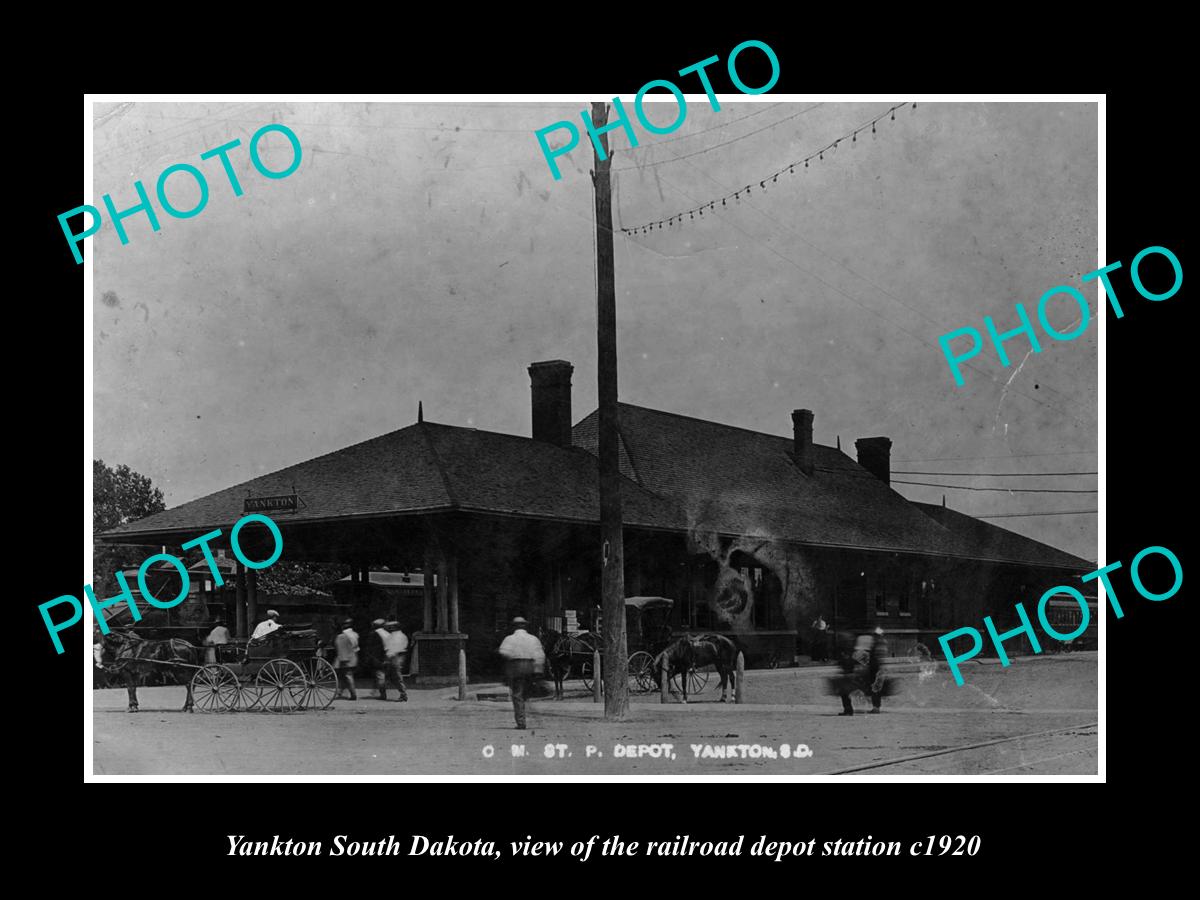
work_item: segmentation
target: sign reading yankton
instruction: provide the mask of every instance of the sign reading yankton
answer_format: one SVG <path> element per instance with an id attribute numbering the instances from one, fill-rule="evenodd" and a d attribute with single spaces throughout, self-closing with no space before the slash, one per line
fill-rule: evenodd
<path id="1" fill-rule="evenodd" d="M 244 501 L 244 512 L 289 511 L 298 511 L 298 496 L 294 494 L 285 495 L 254 497 L 247 497 Z"/>
<path id="2" fill-rule="evenodd" d="M 393 834 L 377 841 L 350 841 L 347 835 L 335 835 L 327 855 L 324 851 L 323 841 L 299 841 L 274 835 L 271 841 L 248 841 L 244 835 L 227 835 L 230 842 L 230 849 L 227 855 L 255 856 L 364 856 L 401 855 L 402 845 Z M 500 853 L 495 848 L 494 842 L 478 840 L 472 842 L 456 841 L 452 835 L 443 840 L 431 842 L 424 835 L 413 836 L 412 846 L 407 855 L 475 856 L 500 858 Z"/>

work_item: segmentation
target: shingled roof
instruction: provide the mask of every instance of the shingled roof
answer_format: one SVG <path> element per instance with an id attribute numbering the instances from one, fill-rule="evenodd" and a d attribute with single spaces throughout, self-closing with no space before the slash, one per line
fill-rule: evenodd
<path id="1" fill-rule="evenodd" d="M 806 476 L 794 462 L 792 440 L 712 422 L 621 403 L 620 413 L 623 472 L 644 487 L 681 505 L 692 528 L 819 545 L 946 554 L 959 551 L 951 532 L 922 514 L 905 499 L 837 449 L 815 444 L 815 472 Z M 576 445 L 596 452 L 596 413 L 577 424 L 572 435 Z"/>
<path id="2" fill-rule="evenodd" d="M 939 505 L 913 502 L 914 507 L 960 536 L 983 557 L 1053 567 L 1095 569 L 1094 564 L 1059 549 L 957 511 Z"/>
<path id="3" fill-rule="evenodd" d="M 584 451 L 494 432 L 422 422 L 274 472 L 105 532 L 105 540 L 131 542 L 134 537 L 186 533 L 197 535 L 214 528 L 228 528 L 242 516 L 246 497 L 298 494 L 301 508 L 274 518 L 282 525 L 369 516 L 460 510 L 520 515 L 531 518 L 595 522 L 599 515 L 597 459 Z M 632 525 L 681 531 L 687 525 L 675 507 L 628 481 L 623 492 L 625 521 Z"/>
<path id="4" fill-rule="evenodd" d="M 918 553 L 1075 568 L 1086 567 L 1089 563 L 1056 549 L 959 514 L 949 517 L 932 516 L 885 484 L 837 448 L 814 444 L 815 470 L 809 477 L 795 463 L 792 439 L 627 404 L 620 404 L 621 473 L 654 493 L 676 503 L 682 509 L 691 528 L 815 545 Z M 597 452 L 597 413 L 593 413 L 573 428 L 574 445 Z M 960 520 L 977 523 L 979 528 L 966 527 Z"/>
<path id="5" fill-rule="evenodd" d="M 962 514 L 908 501 L 837 448 L 814 444 L 815 470 L 809 477 L 795 464 L 791 439 L 627 404 L 620 404 L 623 521 L 632 526 L 683 532 L 691 530 L 750 536 L 818 546 L 915 553 L 1079 569 L 1091 564 L 1070 554 Z M 524 437 L 426 422 L 419 423 L 254 479 L 107 532 L 105 541 L 134 543 L 178 534 L 198 535 L 214 528 L 227 529 L 242 516 L 246 497 L 298 494 L 301 508 L 276 518 L 281 525 L 377 516 L 466 511 L 591 524 L 599 520 L 596 412 L 574 426 L 570 449 Z"/>

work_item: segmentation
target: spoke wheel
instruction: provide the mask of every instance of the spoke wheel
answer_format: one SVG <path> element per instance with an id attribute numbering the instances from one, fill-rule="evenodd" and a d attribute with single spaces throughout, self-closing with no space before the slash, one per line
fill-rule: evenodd
<path id="1" fill-rule="evenodd" d="M 584 687 L 586 691 L 591 692 L 593 688 L 593 665 L 590 658 L 580 665 L 580 676 L 583 682 Z"/>
<path id="2" fill-rule="evenodd" d="M 299 708 L 303 703 L 308 684 L 303 668 L 290 660 L 278 658 L 269 661 L 261 668 L 255 682 L 259 697 L 259 705 L 262 709 L 273 712 L 286 712 Z"/>
<path id="3" fill-rule="evenodd" d="M 306 686 L 301 705 L 305 709 L 327 709 L 332 703 L 338 688 L 336 671 L 328 661 L 319 657 L 313 657 L 305 662 Z"/>
<path id="4" fill-rule="evenodd" d="M 709 679 L 709 673 L 706 669 L 692 669 L 688 671 L 687 691 L 689 697 L 703 693 Z M 672 674 L 670 682 L 670 690 L 677 695 L 682 693 L 678 672 Z"/>
<path id="5" fill-rule="evenodd" d="M 195 672 L 191 684 L 195 708 L 205 712 L 231 711 L 237 708 L 240 697 L 240 685 L 237 677 L 228 667 L 218 664 L 209 664 Z"/>
<path id="6" fill-rule="evenodd" d="M 653 676 L 654 660 L 650 653 L 643 651 L 638 651 L 630 656 L 628 665 L 629 687 L 632 692 L 645 693 L 654 690 L 655 684 Z"/>

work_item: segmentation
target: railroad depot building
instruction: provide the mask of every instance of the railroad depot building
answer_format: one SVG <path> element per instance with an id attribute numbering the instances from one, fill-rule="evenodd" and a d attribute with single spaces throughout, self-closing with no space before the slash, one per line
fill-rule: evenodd
<path id="1" fill-rule="evenodd" d="M 936 636 L 993 615 L 998 626 L 1017 624 L 1012 605 L 1020 599 L 1031 610 L 1044 591 L 1095 569 L 1088 561 L 950 509 L 908 501 L 889 486 L 891 441 L 884 436 L 858 439 L 855 459 L 838 448 L 813 443 L 813 412 L 792 411 L 790 438 L 771 435 L 622 403 L 619 422 L 627 596 L 671 597 L 674 630 L 722 630 L 738 643 L 751 665 L 791 664 L 798 647 L 806 653 L 811 623 L 819 616 L 837 632 L 885 628 L 894 655 L 902 655 L 920 641 L 936 652 Z M 596 412 L 572 424 L 571 363 L 554 359 L 529 366 L 532 390 L 531 438 L 422 421 L 314 459 L 262 476 L 110 531 L 99 538 L 108 543 L 176 546 L 219 527 L 226 548 L 230 528 L 245 512 L 266 507 L 284 536 L 283 559 L 347 565 L 353 583 L 367 583 L 370 571 L 420 572 L 421 600 L 402 627 L 416 638 L 415 671 L 432 677 L 456 672 L 458 648 L 465 646 L 472 675 L 497 671 L 496 649 L 514 614 L 557 630 L 594 622 L 601 593 Z M 237 564 L 236 623 L 242 636 L 264 610 L 252 576 Z M 251 560 L 270 556 L 267 530 L 246 528 L 239 541 Z M 354 614 L 361 631 L 370 619 L 365 603 Z"/>

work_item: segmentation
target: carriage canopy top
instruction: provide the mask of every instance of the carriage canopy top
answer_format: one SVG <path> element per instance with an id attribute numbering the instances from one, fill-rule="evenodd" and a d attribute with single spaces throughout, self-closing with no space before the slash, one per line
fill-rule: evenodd
<path id="1" fill-rule="evenodd" d="M 673 607 L 674 601 L 668 598 L 658 597 L 640 596 L 638 597 L 630 597 L 625 599 L 625 605 L 642 611 L 649 609 L 669 609 Z"/>

